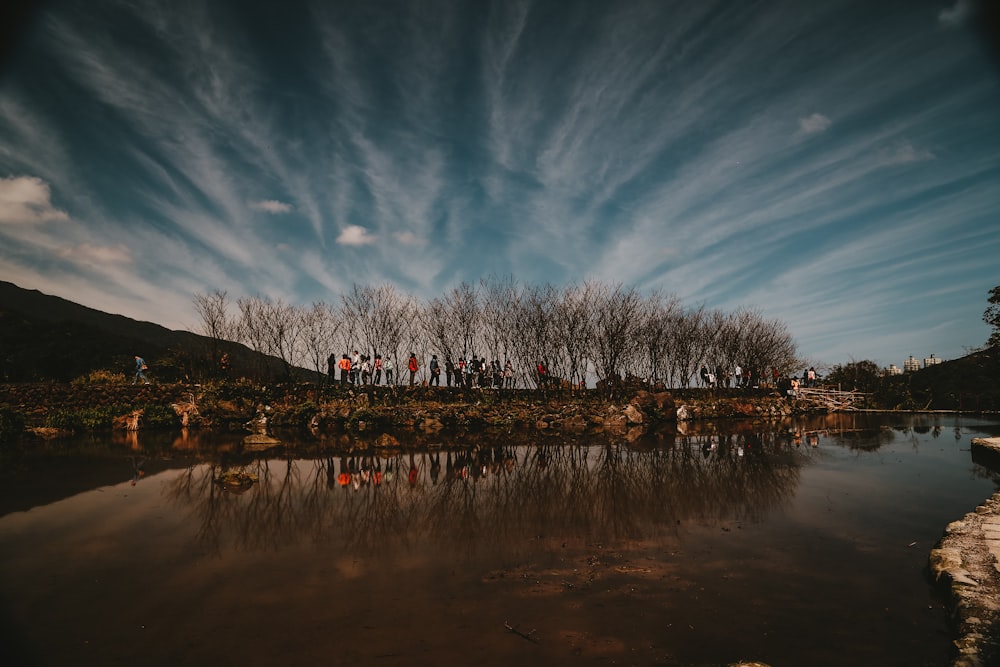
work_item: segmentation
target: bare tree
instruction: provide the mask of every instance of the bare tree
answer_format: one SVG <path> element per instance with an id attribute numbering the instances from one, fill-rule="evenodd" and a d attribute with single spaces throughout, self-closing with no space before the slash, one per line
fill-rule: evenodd
<path id="1" fill-rule="evenodd" d="M 462 344 L 458 326 L 453 321 L 453 312 L 444 300 L 435 298 L 419 310 L 419 317 L 424 335 L 427 339 L 431 348 L 441 351 L 445 359 L 457 360 L 458 356 L 457 351 L 461 349 Z"/>
<path id="2" fill-rule="evenodd" d="M 237 339 L 246 344 L 255 352 L 256 364 L 256 374 L 259 380 L 267 375 L 267 362 L 266 358 L 268 346 L 266 328 L 265 300 L 258 296 L 253 297 L 242 297 L 237 300 L 237 304 L 240 315 L 236 325 Z"/>
<path id="3" fill-rule="evenodd" d="M 209 339 L 208 352 L 210 369 L 221 370 L 223 353 L 221 342 L 233 339 L 236 327 L 229 314 L 227 296 L 225 291 L 214 290 L 211 294 L 197 294 L 193 299 L 194 306 L 201 320 L 197 332 Z"/>
<path id="4" fill-rule="evenodd" d="M 522 290 L 516 313 L 517 326 L 516 331 L 516 348 L 520 353 L 515 356 L 514 365 L 515 369 L 526 377 L 531 378 L 540 386 L 542 379 L 537 372 L 537 364 L 541 363 L 547 367 L 558 354 L 558 348 L 555 324 L 555 308 L 558 301 L 558 292 L 550 283 L 539 286 L 527 286 Z"/>
<path id="5" fill-rule="evenodd" d="M 644 302 L 638 320 L 636 336 L 642 356 L 638 361 L 638 367 L 651 385 L 658 381 L 669 380 L 665 375 L 670 367 L 669 359 L 673 354 L 671 346 L 672 340 L 671 329 L 676 323 L 682 308 L 679 299 L 672 295 L 667 296 L 659 292 L 654 292 Z"/>
<path id="6" fill-rule="evenodd" d="M 569 286 L 564 289 L 555 310 L 555 333 L 556 341 L 564 358 L 557 366 L 555 372 L 560 375 L 566 374 L 570 382 L 575 385 L 586 378 L 589 344 L 593 334 L 595 304 L 594 298 L 599 289 L 595 283 L 588 282 L 581 286 Z"/>
<path id="7" fill-rule="evenodd" d="M 330 305 L 324 302 L 314 302 L 311 307 L 302 311 L 300 315 L 302 324 L 300 343 L 302 347 L 302 356 L 310 361 L 319 379 L 324 377 L 323 364 L 332 354 L 335 359 L 334 348 L 339 323 L 334 310 Z"/>
<path id="8" fill-rule="evenodd" d="M 449 320 L 454 325 L 461 344 L 460 354 L 466 357 L 475 352 L 474 347 L 480 316 L 479 300 L 475 287 L 464 281 L 454 289 L 445 298 L 446 307 L 450 313 Z"/>
<path id="9" fill-rule="evenodd" d="M 596 293 L 594 308 L 595 315 L 592 336 L 592 353 L 598 378 L 613 387 L 617 385 L 623 377 L 635 374 L 631 365 L 635 358 L 635 337 L 640 307 L 640 298 L 635 289 L 616 286 L 601 286 Z"/>
<path id="10" fill-rule="evenodd" d="M 299 341 L 303 328 L 303 323 L 300 311 L 294 306 L 280 299 L 273 302 L 264 299 L 261 309 L 263 316 L 262 328 L 267 353 L 277 358 L 281 361 L 286 379 L 292 379 L 292 369 L 300 364 L 297 355 L 299 347 Z"/>
<path id="11" fill-rule="evenodd" d="M 770 369 L 775 369 L 780 374 L 787 374 L 793 370 L 797 362 L 795 341 L 787 330 L 786 323 L 776 319 L 767 320 L 758 315 L 747 322 L 747 328 L 744 334 L 746 338 L 746 351 L 748 362 L 755 372 L 765 373 Z"/>
<path id="12" fill-rule="evenodd" d="M 687 388 L 703 360 L 702 341 L 702 330 L 705 313 L 704 305 L 694 309 L 690 309 L 671 318 L 672 323 L 669 329 L 670 335 L 670 340 L 669 344 L 672 354 L 667 360 L 668 386 Z"/>
<path id="13" fill-rule="evenodd" d="M 509 330 L 516 325 L 515 314 L 518 297 L 516 285 L 512 277 L 501 278 L 493 277 L 480 281 L 480 322 L 482 346 L 493 360 L 509 359 L 511 354 L 508 343 L 511 337 Z"/>

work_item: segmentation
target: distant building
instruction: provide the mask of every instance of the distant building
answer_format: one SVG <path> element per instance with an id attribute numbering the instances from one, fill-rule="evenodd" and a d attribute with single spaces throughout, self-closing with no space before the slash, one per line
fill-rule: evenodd
<path id="1" fill-rule="evenodd" d="M 902 375 L 904 371 L 894 364 L 890 364 L 888 368 L 886 369 L 885 374 L 891 376 Z"/>
<path id="2" fill-rule="evenodd" d="M 923 361 L 924 368 L 926 368 L 941 363 L 941 359 L 936 357 L 934 354 L 931 354 L 929 358 L 925 358 Z"/>
<path id="3" fill-rule="evenodd" d="M 912 372 L 916 371 L 920 369 L 920 362 L 911 355 L 904 363 L 903 367 L 905 372 Z"/>

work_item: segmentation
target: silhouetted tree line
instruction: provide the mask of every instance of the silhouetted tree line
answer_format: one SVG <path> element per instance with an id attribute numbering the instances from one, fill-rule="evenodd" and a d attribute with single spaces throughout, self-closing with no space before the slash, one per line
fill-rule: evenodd
<path id="1" fill-rule="evenodd" d="M 223 290 L 194 296 L 194 303 L 201 321 L 199 332 L 212 341 L 208 356 L 217 373 L 227 371 L 223 341 L 237 341 L 254 350 L 261 360 L 256 373 L 265 380 L 267 357 L 279 358 L 288 377 L 296 368 L 307 367 L 320 379 L 326 376 L 330 354 L 337 359 L 343 354 L 381 355 L 402 370 L 411 351 L 421 363 L 417 381 L 427 380 L 430 356 L 436 353 L 442 366 L 449 360 L 479 358 L 513 364 L 518 387 L 536 387 L 543 383 L 536 369 L 543 363 L 550 381 L 567 387 L 596 381 L 611 387 L 630 378 L 671 387 L 688 387 L 702 365 L 730 370 L 737 365 L 764 374 L 774 368 L 785 374 L 798 366 L 795 343 L 782 320 L 765 318 L 758 310 L 741 308 L 733 312 L 686 306 L 676 297 L 657 291 L 645 294 L 632 287 L 591 282 L 564 286 L 519 284 L 512 280 L 492 277 L 475 284 L 464 282 L 439 297 L 424 302 L 389 285 L 356 285 L 333 301 L 300 306 L 258 295 L 233 299 Z"/>

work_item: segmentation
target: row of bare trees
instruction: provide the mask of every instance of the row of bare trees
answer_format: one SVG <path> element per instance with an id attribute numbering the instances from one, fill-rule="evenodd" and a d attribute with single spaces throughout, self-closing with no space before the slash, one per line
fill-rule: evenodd
<path id="1" fill-rule="evenodd" d="M 304 308 L 260 296 L 241 297 L 232 302 L 225 291 L 195 295 L 194 304 L 201 320 L 199 332 L 212 341 L 212 358 L 217 364 L 225 341 L 241 342 L 259 355 L 259 373 L 264 373 L 266 356 L 279 358 L 288 377 L 296 367 L 309 368 L 319 376 L 326 375 L 328 357 L 358 351 L 391 359 L 398 369 L 413 351 L 421 362 L 420 378 L 426 377 L 427 363 L 433 353 L 441 360 L 477 357 L 512 363 L 522 386 L 534 386 L 538 379 L 534 369 L 541 360 L 551 376 L 573 383 L 601 381 L 612 383 L 631 376 L 673 387 L 689 387 L 701 365 L 730 370 L 737 365 L 760 372 L 774 368 L 784 373 L 798 366 L 795 344 L 783 321 L 765 318 L 758 310 L 742 309 L 729 313 L 702 307 L 685 307 L 677 297 L 659 292 L 643 294 L 633 287 L 590 282 L 560 288 L 550 284 L 526 285 L 494 277 L 472 284 L 464 282 L 439 297 L 424 302 L 389 285 L 356 285 L 334 303 L 318 302 Z"/>

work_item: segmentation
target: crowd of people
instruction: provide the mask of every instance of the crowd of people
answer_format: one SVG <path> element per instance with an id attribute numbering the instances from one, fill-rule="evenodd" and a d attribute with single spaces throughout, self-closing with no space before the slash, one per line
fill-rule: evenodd
<path id="1" fill-rule="evenodd" d="M 764 386 L 771 386 L 796 398 L 800 387 L 814 388 L 818 385 L 819 377 L 814 367 L 804 370 L 800 380 L 797 376 L 785 376 L 776 368 L 771 367 L 769 382 L 767 376 L 763 372 L 752 369 L 743 369 L 740 365 L 736 365 L 731 373 L 718 366 L 714 372 L 705 365 L 702 365 L 699 372 L 702 387 L 707 388 L 727 387 L 742 388 L 758 388 Z"/>
<path id="2" fill-rule="evenodd" d="M 450 356 L 446 356 L 443 365 L 437 355 L 433 354 L 428 364 L 429 377 L 427 381 L 428 386 L 440 386 L 442 371 L 445 377 L 446 386 L 474 388 L 513 388 L 515 384 L 515 375 L 512 362 L 508 359 L 502 366 L 498 358 L 489 363 L 486 358 L 473 355 L 468 358 L 460 357 L 454 362 Z M 354 351 L 353 355 L 343 354 L 338 361 L 334 353 L 327 358 L 328 376 L 332 384 L 338 381 L 342 385 L 382 385 L 395 385 L 402 379 L 395 376 L 392 359 L 376 353 L 374 357 Z M 415 353 L 411 353 L 407 360 L 408 384 L 412 386 L 418 383 L 417 376 L 422 366 Z"/>

